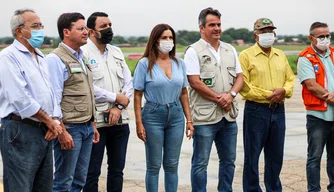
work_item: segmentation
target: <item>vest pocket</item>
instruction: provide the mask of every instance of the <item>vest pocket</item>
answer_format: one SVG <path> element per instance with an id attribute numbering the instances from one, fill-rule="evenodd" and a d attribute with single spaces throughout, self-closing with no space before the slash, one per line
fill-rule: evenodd
<path id="1" fill-rule="evenodd" d="M 108 109 L 109 105 L 106 101 L 105 103 L 96 103 L 96 107 L 97 111 L 102 112 Z"/>
<path id="2" fill-rule="evenodd" d="M 228 80 L 231 86 L 233 86 L 233 85 L 236 80 L 236 75 L 237 77 L 236 72 L 237 71 L 228 69 L 229 77 L 228 75 Z"/>
<path id="3" fill-rule="evenodd" d="M 215 72 L 213 72 L 205 71 L 201 73 L 200 76 L 201 79 L 203 83 L 209 87 L 213 87 L 214 86 L 216 81 Z"/>
<path id="4" fill-rule="evenodd" d="M 236 119 L 238 115 L 239 111 L 238 104 L 236 100 L 234 99 L 232 102 L 232 107 L 230 111 L 229 112 L 229 116 L 234 119 Z"/>
<path id="5" fill-rule="evenodd" d="M 195 104 L 194 107 L 194 114 L 193 118 L 195 121 L 204 122 L 202 121 L 206 122 L 214 120 L 216 117 L 216 109 L 217 105 L 215 104 L 205 103 L 207 104 Z"/>

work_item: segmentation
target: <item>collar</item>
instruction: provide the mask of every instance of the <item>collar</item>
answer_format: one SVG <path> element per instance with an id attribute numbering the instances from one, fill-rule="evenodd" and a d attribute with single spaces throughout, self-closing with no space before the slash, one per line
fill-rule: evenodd
<path id="1" fill-rule="evenodd" d="M 314 52 L 320 57 L 328 57 L 330 55 L 330 51 L 328 47 L 325 54 L 326 55 L 323 55 L 316 51 L 316 49 L 314 49 L 314 47 L 312 43 L 311 42 L 311 46 Z"/>
<path id="2" fill-rule="evenodd" d="M 93 41 L 90 40 L 90 38 L 87 39 L 87 44 L 93 47 L 94 47 L 95 51 L 96 51 L 100 52 L 96 45 L 95 45 Z M 107 44 L 105 48 L 104 55 L 108 50 L 108 45 Z"/>
<path id="3" fill-rule="evenodd" d="M 204 40 L 204 39 L 201 38 L 200 41 L 205 44 L 208 48 L 210 48 L 214 49 L 212 45 Z M 219 47 L 221 47 L 221 41 L 219 41 Z"/>
<path id="4" fill-rule="evenodd" d="M 13 43 L 13 46 L 20 51 L 23 52 L 31 54 L 31 52 L 21 43 L 17 40 L 15 39 Z M 34 49 L 36 54 L 41 57 L 44 58 L 44 55 L 43 54 L 39 49 L 35 48 Z"/>
<path id="5" fill-rule="evenodd" d="M 70 50 L 71 53 L 79 60 L 83 58 L 83 52 L 81 48 L 80 47 L 78 52 L 77 52 L 67 45 L 65 43 L 61 42 L 68 50 Z"/>
<path id="6" fill-rule="evenodd" d="M 253 46 L 255 56 L 259 56 L 257 55 L 262 54 L 266 55 L 266 54 L 261 48 L 258 44 L 257 41 Z M 281 54 L 273 47 L 271 47 L 271 51 L 270 55 L 275 54 L 278 56 Z"/>

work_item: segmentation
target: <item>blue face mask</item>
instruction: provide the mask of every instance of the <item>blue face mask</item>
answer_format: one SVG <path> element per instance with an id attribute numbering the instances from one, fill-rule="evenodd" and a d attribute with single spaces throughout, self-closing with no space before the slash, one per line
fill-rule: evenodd
<path id="1" fill-rule="evenodd" d="M 29 31 L 31 32 L 31 38 L 27 40 L 32 47 L 37 48 L 41 46 L 44 41 L 44 31 L 42 30 L 33 30 Z"/>

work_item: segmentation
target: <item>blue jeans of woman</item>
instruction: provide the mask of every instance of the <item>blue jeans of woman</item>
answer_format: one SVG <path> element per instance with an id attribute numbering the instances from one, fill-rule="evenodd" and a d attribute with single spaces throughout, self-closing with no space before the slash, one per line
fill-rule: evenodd
<path id="1" fill-rule="evenodd" d="M 158 192 L 159 172 L 162 163 L 164 168 L 165 190 L 167 192 L 176 192 L 178 185 L 178 166 L 181 147 L 184 134 L 184 128 L 185 126 L 183 110 L 180 102 L 176 102 L 168 104 L 160 104 L 151 102 L 147 102 L 142 110 L 142 119 L 146 134 L 146 140 L 145 144 L 146 154 L 146 176 L 145 181 L 146 187 L 146 191 L 151 192 Z"/>

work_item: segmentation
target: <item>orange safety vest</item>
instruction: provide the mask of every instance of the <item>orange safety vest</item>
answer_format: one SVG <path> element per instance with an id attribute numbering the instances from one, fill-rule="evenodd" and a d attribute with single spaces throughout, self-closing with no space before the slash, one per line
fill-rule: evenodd
<path id="1" fill-rule="evenodd" d="M 325 68 L 321 60 L 315 52 L 312 47 L 313 46 L 310 46 L 305 49 L 299 54 L 299 57 L 304 57 L 308 59 L 311 63 L 313 67 L 316 78 L 316 82 L 320 85 L 326 89 L 328 88 Z M 307 110 L 326 111 L 327 109 L 327 104 L 325 101 L 318 98 L 310 92 L 307 88 L 305 84 L 303 84 L 302 87 L 302 97 L 304 101 L 304 104 Z M 330 52 L 330 57 L 332 61 L 334 65 L 334 48 L 330 47 L 329 46 Z"/>

